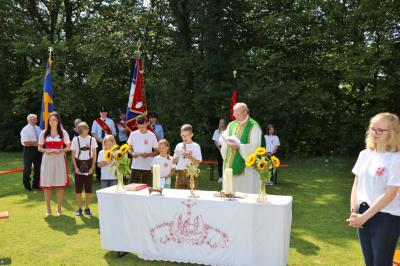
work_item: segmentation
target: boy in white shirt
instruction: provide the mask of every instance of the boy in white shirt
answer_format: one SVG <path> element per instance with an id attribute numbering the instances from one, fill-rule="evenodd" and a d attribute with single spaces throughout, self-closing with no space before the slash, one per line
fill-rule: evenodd
<path id="1" fill-rule="evenodd" d="M 153 160 L 152 165 L 160 165 L 160 186 L 163 188 L 170 188 L 171 182 L 171 176 L 175 175 L 175 170 L 176 166 L 172 163 L 172 157 L 169 155 L 170 151 L 170 146 L 169 142 L 165 139 L 161 139 L 159 142 L 159 150 L 160 154 L 156 156 Z"/>
<path id="2" fill-rule="evenodd" d="M 177 145 L 174 151 L 173 163 L 176 163 L 176 167 L 177 173 L 175 187 L 177 189 L 190 189 L 190 178 L 186 174 L 185 170 L 187 165 L 192 162 L 194 164 L 199 165 L 202 159 L 201 149 L 199 144 L 198 144 L 192 140 L 193 136 L 193 130 L 192 126 L 188 124 L 184 124 L 181 128 L 181 137 L 183 141 Z M 197 177 L 195 183 L 195 189 L 197 189 Z"/>
<path id="3" fill-rule="evenodd" d="M 93 172 L 96 165 L 96 153 L 97 143 L 95 138 L 88 135 L 89 131 L 89 127 L 86 122 L 82 122 L 77 125 L 78 131 L 80 135 L 76 137 L 72 140 L 71 149 L 71 157 L 74 168 L 75 174 L 75 185 L 76 199 L 78 208 L 75 214 L 77 216 L 82 216 L 82 192 L 84 187 L 86 197 L 86 207 L 84 211 L 85 215 L 92 215 L 89 207 L 90 201 L 90 195 L 92 191 L 92 186 Z"/>
<path id="4" fill-rule="evenodd" d="M 132 157 L 131 174 L 130 178 L 129 183 L 144 183 L 151 187 L 152 185 L 151 170 L 151 166 L 153 159 L 158 153 L 158 143 L 157 138 L 154 133 L 147 129 L 148 125 L 147 117 L 138 117 L 137 122 L 138 130 L 131 132 L 127 142 L 130 146 L 129 153 Z"/>

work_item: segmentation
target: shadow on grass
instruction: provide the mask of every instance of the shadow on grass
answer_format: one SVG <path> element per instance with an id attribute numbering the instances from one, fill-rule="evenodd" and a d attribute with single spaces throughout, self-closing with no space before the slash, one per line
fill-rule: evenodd
<path id="1" fill-rule="evenodd" d="M 63 215 L 59 216 L 50 216 L 45 218 L 45 220 L 48 224 L 51 229 L 65 233 L 67 235 L 73 235 L 78 233 L 80 229 L 85 229 L 90 228 L 95 229 L 99 228 L 99 220 L 97 217 L 93 216 L 88 216 L 74 217 Z M 77 224 L 76 218 L 77 219 L 81 219 L 83 223 L 84 224 Z"/>
<path id="2" fill-rule="evenodd" d="M 146 266 L 173 266 L 178 264 L 176 263 L 164 261 L 149 261 L 141 259 L 135 254 L 133 253 L 129 253 L 123 256 L 124 257 L 119 257 L 117 256 L 117 252 L 112 251 L 108 251 L 104 256 L 104 258 L 106 261 L 108 265 L 113 265 L 120 266 L 125 265 Z M 179 263 L 180 266 L 184 266 L 201 265 L 201 264 Z"/>
<path id="3" fill-rule="evenodd" d="M 12 261 L 10 257 L 1 258 L 0 256 L 0 265 L 11 265 L 12 263 Z"/>
<path id="4" fill-rule="evenodd" d="M 45 218 L 45 220 L 48 224 L 51 229 L 63 232 L 67 235 L 73 235 L 78 233 L 78 229 L 79 225 L 76 224 L 76 221 L 74 217 L 70 217 L 65 215 L 62 215 L 58 217 L 56 216 L 50 216 Z"/>
<path id="5" fill-rule="evenodd" d="M 311 236 L 315 239 L 338 246 L 342 245 L 343 241 L 354 239 L 354 230 L 350 229 L 345 221 L 348 215 L 348 209 L 350 193 L 353 180 L 351 172 L 351 166 L 352 162 L 344 160 L 342 161 L 337 160 L 326 165 L 323 159 L 319 160 L 307 160 L 291 163 L 289 163 L 289 168 L 279 170 L 279 176 L 278 185 L 267 188 L 267 194 L 288 195 L 293 196 L 292 214 L 293 212 L 291 238 L 291 247 L 296 248 L 299 253 L 306 255 L 317 255 L 320 248 L 314 244 L 303 239 L 301 235 L 305 235 Z"/>
<path id="6" fill-rule="evenodd" d="M 92 216 L 82 216 L 79 218 L 83 221 L 85 229 L 86 228 L 91 228 L 95 229 L 99 228 L 99 221 L 98 217 Z"/>
<path id="7" fill-rule="evenodd" d="M 293 233 L 291 235 L 291 247 L 297 249 L 295 250 L 301 254 L 308 256 L 315 255 L 317 255 L 320 249 L 320 247 L 314 244 L 309 241 L 303 239 L 298 236 L 297 234 Z"/>

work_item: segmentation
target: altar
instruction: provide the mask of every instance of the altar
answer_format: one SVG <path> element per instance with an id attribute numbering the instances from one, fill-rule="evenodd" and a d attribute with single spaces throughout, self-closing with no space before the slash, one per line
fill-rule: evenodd
<path id="1" fill-rule="evenodd" d="M 147 189 L 139 191 L 115 192 L 115 186 L 97 191 L 101 242 L 104 249 L 114 251 L 122 251 L 135 253 L 144 260 L 155 260 L 212 265 L 225 265 L 244 266 L 271 265 L 275 266 L 286 265 L 288 260 L 292 214 L 292 196 L 267 195 L 268 203 L 260 204 L 255 201 L 257 195 L 249 194 L 243 199 L 229 199 L 217 197 L 210 191 L 197 191 L 200 197 L 191 199 L 189 190 L 163 189 L 163 195 L 155 194 L 150 195 Z"/>

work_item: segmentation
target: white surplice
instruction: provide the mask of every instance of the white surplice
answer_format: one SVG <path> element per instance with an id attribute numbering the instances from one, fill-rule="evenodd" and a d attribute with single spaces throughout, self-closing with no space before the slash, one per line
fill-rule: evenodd
<path id="1" fill-rule="evenodd" d="M 237 192 L 252 193 L 258 193 L 260 184 L 260 177 L 257 171 L 250 167 L 245 167 L 244 172 L 240 175 L 233 175 L 233 190 Z M 254 152 L 256 148 L 261 146 L 261 142 L 262 132 L 260 126 L 253 126 L 250 132 L 249 140 L 249 144 L 240 144 L 239 152 L 244 161 L 250 154 Z M 222 139 L 224 138 L 226 139 L 229 135 L 229 125 L 226 130 L 222 133 L 222 137 L 220 137 L 221 149 L 221 154 L 225 162 L 228 147 L 227 143 Z M 246 123 L 249 117 L 244 121 L 241 123 Z"/>

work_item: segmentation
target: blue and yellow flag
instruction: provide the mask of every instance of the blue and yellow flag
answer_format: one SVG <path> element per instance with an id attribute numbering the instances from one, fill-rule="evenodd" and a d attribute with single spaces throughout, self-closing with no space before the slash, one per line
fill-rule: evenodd
<path id="1" fill-rule="evenodd" d="M 43 130 L 47 128 L 47 123 L 49 116 L 50 113 L 54 111 L 54 107 L 53 102 L 54 99 L 52 85 L 51 66 L 51 62 L 50 59 L 48 63 L 46 66 L 46 72 L 44 80 L 43 95 L 41 111 L 41 113 L 40 128 Z"/>

